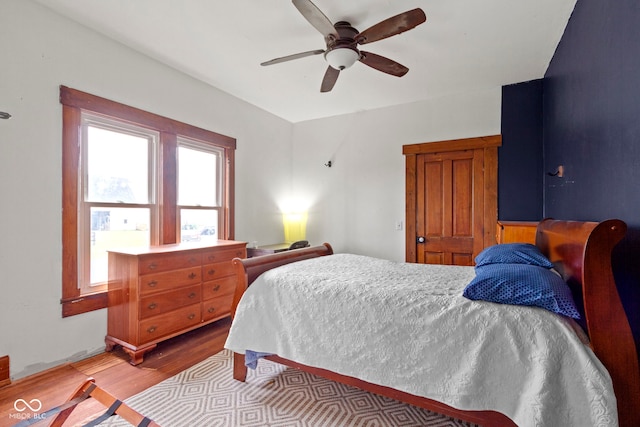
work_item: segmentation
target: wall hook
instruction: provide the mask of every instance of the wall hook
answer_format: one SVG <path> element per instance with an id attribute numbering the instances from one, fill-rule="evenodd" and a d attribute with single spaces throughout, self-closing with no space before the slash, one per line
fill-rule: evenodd
<path id="1" fill-rule="evenodd" d="M 332 168 L 332 162 L 330 159 L 328 162 L 324 164 L 325 166 L 330 168 L 331 166 Z"/>
<path id="2" fill-rule="evenodd" d="M 563 177 L 564 173 L 564 167 L 563 165 L 559 165 L 556 171 L 557 172 L 550 172 L 546 173 L 550 176 L 559 177 Z"/>

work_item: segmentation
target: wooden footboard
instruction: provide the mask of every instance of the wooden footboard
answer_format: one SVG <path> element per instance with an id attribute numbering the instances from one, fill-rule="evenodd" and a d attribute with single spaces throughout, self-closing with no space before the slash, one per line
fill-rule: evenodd
<path id="1" fill-rule="evenodd" d="M 268 255 L 245 259 L 236 258 L 232 261 L 236 277 L 236 289 L 232 306 L 231 315 L 233 319 L 235 312 L 242 296 L 251 283 L 261 274 L 273 268 L 293 262 L 309 259 L 321 256 L 332 255 L 333 250 L 330 244 L 324 243 L 323 245 L 292 250 Z M 245 359 L 243 354 L 234 353 L 234 362 L 233 375 L 234 379 L 244 382 L 246 380 L 247 368 L 245 365 Z"/>
<path id="2" fill-rule="evenodd" d="M 273 268 L 293 262 L 333 254 L 333 250 L 330 244 L 326 243 L 322 245 L 318 246 L 292 250 L 252 258 L 244 259 L 236 258 L 232 261 L 236 277 L 237 284 L 231 313 L 233 319 L 236 308 L 243 294 L 251 283 L 261 274 Z"/>

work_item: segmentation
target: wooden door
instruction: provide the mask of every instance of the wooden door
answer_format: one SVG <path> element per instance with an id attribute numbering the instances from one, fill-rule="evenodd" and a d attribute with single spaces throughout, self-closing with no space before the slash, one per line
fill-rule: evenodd
<path id="1" fill-rule="evenodd" d="M 403 147 L 407 160 L 407 225 L 406 258 L 408 262 L 462 265 L 473 265 L 474 257 L 485 247 L 495 243 L 494 231 L 497 219 L 497 149 L 501 141 L 501 136 L 495 136 L 411 145 Z"/>

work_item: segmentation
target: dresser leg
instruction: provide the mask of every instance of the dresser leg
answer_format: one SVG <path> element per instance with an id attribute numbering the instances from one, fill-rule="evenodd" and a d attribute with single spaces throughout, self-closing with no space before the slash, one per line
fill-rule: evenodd
<path id="1" fill-rule="evenodd" d="M 147 346 L 141 347 L 135 347 L 116 338 L 107 335 L 105 338 L 105 351 L 110 352 L 114 350 L 117 345 L 121 345 L 123 350 L 126 354 L 130 356 L 130 361 L 129 363 L 135 366 L 143 362 L 145 354 L 150 351 L 156 348 L 158 344 L 151 344 Z"/>
<path id="2" fill-rule="evenodd" d="M 117 343 L 112 340 L 107 336 L 106 338 L 105 336 L 105 350 L 106 352 L 110 352 L 113 351 L 113 350 L 117 344 Z"/>
<path id="3" fill-rule="evenodd" d="M 150 351 L 157 347 L 157 343 L 147 347 L 134 349 L 128 348 L 123 346 L 123 350 L 131 357 L 129 363 L 134 366 L 139 364 L 143 362 L 145 354 Z"/>

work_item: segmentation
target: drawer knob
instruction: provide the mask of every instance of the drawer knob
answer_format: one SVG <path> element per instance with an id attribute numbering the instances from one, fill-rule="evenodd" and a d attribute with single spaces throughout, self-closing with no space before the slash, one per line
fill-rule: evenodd
<path id="1" fill-rule="evenodd" d="M 150 282 L 149 281 L 148 286 L 153 287 L 155 287 L 157 285 L 157 281 L 154 280 Z"/>
<path id="2" fill-rule="evenodd" d="M 193 320 L 195 318 L 195 314 L 193 313 L 192 313 L 188 315 L 188 319 L 191 320 Z"/>
<path id="3" fill-rule="evenodd" d="M 194 292 L 193 292 L 189 294 L 188 297 L 190 299 L 192 299 L 196 297 L 196 293 Z"/>
<path id="4" fill-rule="evenodd" d="M 211 307 L 208 309 L 208 313 L 213 313 L 215 311 L 215 307 Z"/>
<path id="5" fill-rule="evenodd" d="M 198 261 L 194 258 L 190 258 L 189 261 L 191 264 L 194 264 Z"/>
<path id="6" fill-rule="evenodd" d="M 151 310 L 155 309 L 157 306 L 157 304 L 156 303 L 152 303 L 147 307 Z"/>
<path id="7" fill-rule="evenodd" d="M 209 271 L 208 269 L 208 274 L 210 275 L 214 275 L 216 270 L 214 269 L 210 269 Z"/>
<path id="8" fill-rule="evenodd" d="M 209 261 L 211 261 L 215 260 L 215 256 L 213 255 L 209 255 L 208 258 Z"/>
<path id="9" fill-rule="evenodd" d="M 155 270 L 153 269 L 157 268 L 157 264 L 154 262 L 150 264 L 149 263 L 148 268 L 151 270 Z"/>
<path id="10" fill-rule="evenodd" d="M 218 284 L 213 287 L 213 291 L 215 292 L 219 291 L 220 287 L 220 285 Z"/>
<path id="11" fill-rule="evenodd" d="M 190 279 L 194 279 L 196 276 L 196 274 L 192 272 L 192 274 L 191 272 L 188 276 Z"/>
<path id="12" fill-rule="evenodd" d="M 152 333 L 156 331 L 157 327 L 156 326 L 152 326 L 148 328 L 147 331 L 148 333 Z"/>

